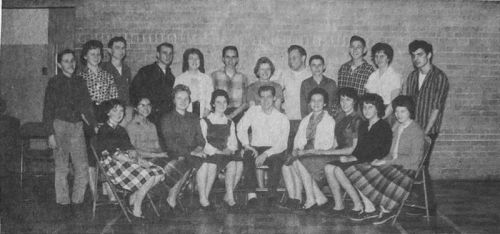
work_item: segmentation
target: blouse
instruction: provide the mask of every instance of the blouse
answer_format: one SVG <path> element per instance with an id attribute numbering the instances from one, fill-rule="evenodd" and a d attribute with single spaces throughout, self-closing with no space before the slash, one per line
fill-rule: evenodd
<path id="1" fill-rule="evenodd" d="M 118 93 L 117 88 L 112 75 L 101 68 L 99 66 L 96 74 L 87 67 L 85 67 L 82 71 L 77 74 L 82 77 L 86 82 L 89 93 L 92 101 L 98 105 L 105 101 L 118 98 Z"/>
<path id="2" fill-rule="evenodd" d="M 358 138 L 358 129 L 361 122 L 361 119 L 357 113 L 353 112 L 348 115 L 342 114 L 338 116 L 337 123 L 335 127 L 335 133 L 337 144 L 337 149 L 341 149 L 351 147 L 353 146 L 353 141 Z"/>
<path id="3" fill-rule="evenodd" d="M 187 110 L 192 113 L 193 109 L 192 103 L 199 100 L 200 106 L 200 117 L 203 117 L 203 113 L 205 109 L 210 109 L 210 104 L 211 96 L 213 91 L 213 82 L 211 77 L 205 74 L 198 71 L 196 74 L 193 74 L 187 71 L 177 77 L 174 84 L 174 87 L 179 84 L 182 84 L 188 86 L 191 92 L 190 99 L 191 97 L 191 102 Z"/>
<path id="4" fill-rule="evenodd" d="M 336 142 L 334 133 L 335 125 L 335 121 L 325 110 L 324 112 L 322 120 L 318 123 L 314 137 L 314 149 L 325 150 L 329 149 L 333 147 L 337 146 L 337 142 Z M 303 149 L 307 143 L 306 131 L 308 124 L 312 117 L 313 113 L 311 113 L 301 120 L 299 127 L 294 140 L 294 149 Z"/>
<path id="5" fill-rule="evenodd" d="M 378 94 L 382 97 L 385 105 L 391 104 L 391 92 L 396 89 L 401 89 L 401 74 L 397 73 L 390 65 L 385 72 L 380 76 L 380 69 L 375 70 L 369 77 L 367 82 L 365 88 L 369 93 L 373 93 Z"/>

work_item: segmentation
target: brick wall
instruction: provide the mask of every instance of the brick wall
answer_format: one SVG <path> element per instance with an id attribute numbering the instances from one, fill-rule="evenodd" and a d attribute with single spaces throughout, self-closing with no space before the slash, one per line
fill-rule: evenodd
<path id="1" fill-rule="evenodd" d="M 175 75 L 180 74 L 182 52 L 191 46 L 201 49 L 205 56 L 206 70 L 211 71 L 221 67 L 221 50 L 224 45 L 235 44 L 240 50 L 240 70 L 251 75 L 257 57 L 269 56 L 279 69 L 286 67 L 286 48 L 291 44 L 300 44 L 306 48 L 309 55 L 320 54 L 326 58 L 328 76 L 334 78 L 340 64 L 348 60 L 347 46 L 349 37 L 356 33 L 366 38 L 369 46 L 380 41 L 390 43 L 395 48 L 394 67 L 405 76 L 413 69 L 407 50 L 408 43 L 415 39 L 424 39 L 433 44 L 435 52 L 434 63 L 447 73 L 451 84 L 441 135 L 432 158 L 431 174 L 436 178 L 473 179 L 500 179 L 500 132 L 498 123 L 500 111 L 500 4 L 496 2 L 462 1 L 353 1 L 259 0 L 241 1 L 219 0 L 206 1 L 196 0 L 152 0 L 146 1 L 124 0 L 104 0 L 100 1 L 83 1 L 77 7 L 76 46 L 80 47 L 87 39 L 99 39 L 105 41 L 116 35 L 125 35 L 130 45 L 127 60 L 134 73 L 140 67 L 154 61 L 154 47 L 165 40 L 174 44 L 176 53 L 172 67 Z"/>

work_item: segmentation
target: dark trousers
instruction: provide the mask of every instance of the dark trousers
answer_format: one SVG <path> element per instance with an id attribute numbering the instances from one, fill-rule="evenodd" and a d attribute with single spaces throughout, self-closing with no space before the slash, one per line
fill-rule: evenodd
<path id="1" fill-rule="evenodd" d="M 265 160 L 264 165 L 269 166 L 268 173 L 268 181 L 267 185 L 269 193 L 269 197 L 276 197 L 276 190 L 279 184 L 281 177 L 281 168 L 285 161 L 286 157 L 285 151 L 281 153 L 273 155 L 271 155 Z M 245 179 L 246 183 L 246 187 L 249 193 L 255 192 L 258 185 L 256 174 L 255 158 L 252 154 L 253 151 L 245 150 L 243 157 L 244 170 L 243 172 Z M 271 147 L 254 147 L 257 151 L 259 155 Z"/>

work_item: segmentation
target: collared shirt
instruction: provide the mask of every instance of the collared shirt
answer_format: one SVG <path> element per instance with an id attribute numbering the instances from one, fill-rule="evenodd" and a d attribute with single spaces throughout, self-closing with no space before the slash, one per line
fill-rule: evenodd
<path id="1" fill-rule="evenodd" d="M 313 77 L 307 79 L 302 82 L 300 90 L 300 101 L 301 115 L 304 117 L 309 114 L 311 110 L 309 106 L 307 101 L 309 93 L 315 88 L 318 87 L 324 89 L 328 93 L 329 103 L 325 108 L 331 115 L 337 104 L 337 86 L 334 80 L 327 77 L 324 75 L 319 84 L 315 81 Z"/>
<path id="2" fill-rule="evenodd" d="M 285 115 L 274 108 L 272 110 L 270 114 L 268 114 L 263 111 L 261 106 L 252 106 L 245 114 L 237 125 L 237 135 L 243 146 L 248 145 L 259 147 L 266 146 L 271 148 L 264 152 L 269 156 L 281 153 L 287 149 L 290 126 L 289 121 Z M 248 128 L 252 128 L 252 132 L 251 143 L 249 137 L 248 132 Z"/>
<path id="3" fill-rule="evenodd" d="M 205 74 L 198 71 L 194 74 L 188 71 L 186 71 L 177 77 L 174 84 L 174 87 L 179 84 L 185 85 L 189 87 L 191 92 L 191 102 L 188 108 L 188 111 L 193 112 L 192 102 L 199 101 L 200 105 L 200 117 L 203 117 L 204 110 L 206 109 L 210 110 L 211 95 L 214 89 L 213 83 L 211 77 Z"/>
<path id="4" fill-rule="evenodd" d="M 391 104 L 391 92 L 397 89 L 397 90 L 401 89 L 401 74 L 397 73 L 390 65 L 383 74 L 380 74 L 380 69 L 375 70 L 369 77 L 367 82 L 365 88 L 368 93 L 374 93 L 380 95 L 383 99 L 385 105 Z"/>
<path id="5" fill-rule="evenodd" d="M 95 126 L 96 122 L 90 97 L 86 83 L 81 77 L 77 76 L 67 77 L 62 72 L 49 80 L 45 93 L 43 116 L 43 120 L 47 131 L 52 134 L 54 133 L 53 122 L 56 119 L 62 120 L 68 122 L 74 123 L 82 121 L 82 113 L 92 126 Z"/>
<path id="6" fill-rule="evenodd" d="M 317 126 L 314 137 L 314 149 L 325 150 L 338 146 L 335 139 L 335 120 L 326 112 L 322 112 L 324 113 L 323 117 Z M 294 139 L 294 149 L 303 149 L 307 143 L 306 131 L 309 123 L 311 120 L 313 113 L 311 113 L 301 120 L 298 130 Z"/>
<path id="7" fill-rule="evenodd" d="M 310 69 L 307 67 L 300 71 L 294 71 L 290 69 L 286 70 L 281 73 L 281 77 L 279 80 L 283 83 L 280 83 L 283 89 L 283 95 L 284 99 L 283 108 L 285 111 L 285 113 L 290 120 L 299 120 L 302 118 L 301 111 L 300 101 L 300 91 L 302 82 L 306 79 L 312 76 Z"/>
<path id="8" fill-rule="evenodd" d="M 86 82 L 89 93 L 93 102 L 94 102 L 98 105 L 105 101 L 118 98 L 117 88 L 112 75 L 106 71 L 99 67 L 98 68 L 96 74 L 87 67 L 85 67 L 78 75 L 82 77 Z"/>
<path id="9" fill-rule="evenodd" d="M 134 100 L 145 97 L 150 100 L 154 111 L 160 114 L 167 113 L 174 109 L 172 94 L 173 86 L 175 82 L 175 78 L 168 66 L 164 73 L 156 62 L 155 63 L 142 67 L 137 73 L 130 85 L 130 100 Z"/>
<path id="10" fill-rule="evenodd" d="M 192 151 L 198 147 L 205 147 L 205 140 L 201 131 L 199 117 L 189 112 L 185 112 L 183 116 L 175 110 L 162 117 L 161 122 L 161 131 L 163 135 L 168 155 L 172 155 L 173 157 L 188 156 Z"/>
<path id="11" fill-rule="evenodd" d="M 207 136 L 208 126 L 205 120 L 201 119 L 200 121 L 201 129 L 203 136 L 205 139 L 206 143 L 204 148 L 204 152 L 209 155 L 213 155 L 217 152 L 217 148 L 210 144 L 207 140 Z M 227 148 L 235 152 L 238 148 L 238 144 L 236 136 L 235 126 L 234 122 L 231 121 L 230 129 L 228 138 L 227 139 Z M 222 117 L 218 116 L 212 112 L 205 118 L 209 119 L 212 124 L 227 124 L 228 120 L 228 119 L 225 115 Z"/>
<path id="12" fill-rule="evenodd" d="M 230 103 L 228 103 L 228 107 L 234 107 L 236 108 L 247 102 L 246 101 L 246 93 L 249 82 L 248 78 L 243 73 L 237 72 L 231 77 L 228 76 L 223 68 L 216 71 L 214 71 L 211 75 L 214 85 L 214 89 L 220 89 L 225 90 L 228 94 L 230 99 Z"/>
<path id="13" fill-rule="evenodd" d="M 434 124 L 430 129 L 429 134 L 439 133 L 442 121 L 445 104 L 448 93 L 449 87 L 448 79 L 445 73 L 435 66 L 433 64 L 432 67 L 426 76 L 421 88 L 419 90 L 418 84 L 419 70 L 417 69 L 409 74 L 404 91 L 406 95 L 412 96 L 416 104 L 415 115 L 415 120 L 423 129 L 427 129 L 428 122 L 430 118 L 432 111 L 436 109 L 440 111 Z"/>
<path id="14" fill-rule="evenodd" d="M 353 61 L 351 60 L 341 66 L 338 72 L 338 76 L 339 88 L 350 87 L 356 89 L 360 96 L 365 94 L 365 85 L 369 77 L 375 70 L 372 65 L 368 64 L 364 59 L 363 63 L 354 69 L 352 69 Z"/>
<path id="15" fill-rule="evenodd" d="M 121 72 L 109 61 L 110 62 L 105 62 L 101 64 L 102 68 L 109 73 L 114 76 L 114 81 L 116 85 L 118 94 L 118 98 L 128 104 L 130 100 L 129 97 L 129 84 L 131 80 L 132 77 L 130 68 L 126 65 L 127 64 L 122 63 Z"/>

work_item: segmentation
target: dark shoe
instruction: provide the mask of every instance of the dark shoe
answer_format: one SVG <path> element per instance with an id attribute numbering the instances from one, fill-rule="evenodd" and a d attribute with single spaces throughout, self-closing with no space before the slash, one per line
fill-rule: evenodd
<path id="1" fill-rule="evenodd" d="M 200 206 L 203 211 L 212 212 L 216 210 L 215 206 L 212 204 L 211 204 L 207 206 Z"/>
<path id="2" fill-rule="evenodd" d="M 312 212 L 317 210 L 318 208 L 318 206 L 319 205 L 315 204 L 313 205 L 308 208 L 303 207 L 303 210 L 306 212 Z"/>
<path id="3" fill-rule="evenodd" d="M 391 212 L 386 212 L 388 213 L 382 212 L 373 222 L 374 225 L 380 225 L 385 223 L 395 218 L 395 213 Z"/>
<path id="4" fill-rule="evenodd" d="M 406 212 L 405 212 L 407 216 L 424 216 L 426 215 L 426 211 L 424 208 L 410 207 L 405 207 Z M 435 216 L 436 214 L 436 209 L 429 208 L 429 212 L 430 216 Z"/>
<path id="5" fill-rule="evenodd" d="M 259 208 L 259 203 L 257 198 L 253 198 L 249 200 L 248 201 L 246 207 L 248 211 L 254 211 Z"/>
<path id="6" fill-rule="evenodd" d="M 55 215 L 56 220 L 60 221 L 64 221 L 71 217 L 72 213 L 71 205 L 69 204 L 64 205 L 58 204 L 57 205 L 57 211 Z"/>
<path id="7" fill-rule="evenodd" d="M 132 222 L 132 223 L 137 224 L 143 224 L 146 220 L 147 219 L 143 216 L 141 216 L 139 217 L 132 214 L 129 215 L 129 216 Z"/>
<path id="8" fill-rule="evenodd" d="M 367 213 L 362 210 L 361 211 L 353 212 L 350 216 L 349 214 L 349 219 L 355 222 L 359 222 L 363 221 L 377 218 L 379 215 L 380 214 L 376 211 L 371 212 Z"/>
<path id="9" fill-rule="evenodd" d="M 85 214 L 87 213 L 85 208 L 85 204 L 83 203 L 79 203 L 81 204 L 72 204 L 71 207 L 71 213 L 74 218 L 80 220 L 85 218 Z"/>

